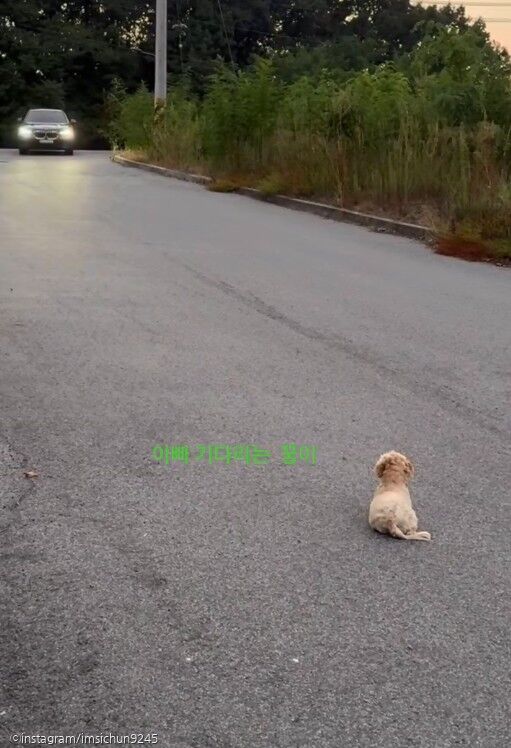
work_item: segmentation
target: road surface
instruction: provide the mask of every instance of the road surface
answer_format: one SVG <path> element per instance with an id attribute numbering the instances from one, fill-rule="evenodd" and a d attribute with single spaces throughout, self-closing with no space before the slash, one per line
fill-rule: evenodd
<path id="1" fill-rule="evenodd" d="M 0 294 L 2 509 L 0 520 L 2 685 L 0 712 L 4 741 L 10 734 L 157 734 L 163 748 L 344 748 L 477 746 L 499 748 L 509 745 L 510 641 L 510 372 L 511 270 L 439 257 L 417 243 L 187 184 L 112 164 L 105 152 L 23 157 L 5 150 L 0 153 Z M 372 467 L 380 452 L 393 448 L 409 453 L 417 465 L 413 491 L 421 528 L 433 533 L 433 543 L 404 543 L 374 534 L 365 522 L 374 484 Z M 196 445 L 255 445 L 272 451 L 267 465 L 210 463 Z M 190 463 L 159 464 L 150 457 L 154 444 L 190 446 Z M 316 447 L 317 463 L 282 464 L 282 444 Z"/>

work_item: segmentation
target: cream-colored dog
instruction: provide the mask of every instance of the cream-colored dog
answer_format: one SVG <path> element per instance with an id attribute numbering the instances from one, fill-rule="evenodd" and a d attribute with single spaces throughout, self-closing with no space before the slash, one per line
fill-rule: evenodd
<path id="1" fill-rule="evenodd" d="M 395 451 L 391 451 L 381 455 L 375 466 L 375 473 L 380 481 L 369 509 L 369 524 L 375 530 L 393 537 L 408 540 L 431 540 L 430 532 L 418 531 L 418 520 L 412 506 L 410 495 L 407 484 L 414 474 L 414 468 L 407 456 Z"/>

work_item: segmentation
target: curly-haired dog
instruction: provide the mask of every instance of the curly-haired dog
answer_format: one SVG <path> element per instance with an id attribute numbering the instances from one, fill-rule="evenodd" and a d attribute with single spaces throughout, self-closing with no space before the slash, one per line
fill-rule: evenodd
<path id="1" fill-rule="evenodd" d="M 407 456 L 395 451 L 391 451 L 381 455 L 374 468 L 376 475 L 380 481 L 369 509 L 369 524 L 375 530 L 393 537 L 408 540 L 431 540 L 430 532 L 418 531 L 418 520 L 412 506 L 410 495 L 407 484 L 414 474 L 414 468 Z"/>

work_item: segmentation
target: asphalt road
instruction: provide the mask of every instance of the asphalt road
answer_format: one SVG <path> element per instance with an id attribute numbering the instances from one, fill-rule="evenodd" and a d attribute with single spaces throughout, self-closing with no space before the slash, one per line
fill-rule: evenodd
<path id="1" fill-rule="evenodd" d="M 0 517 L 2 738 L 8 746 L 8 734 L 157 734 L 163 748 L 344 748 L 477 746 L 499 748 L 510 745 L 510 518 L 511 270 L 438 257 L 416 243 L 117 166 L 100 153 L 22 157 L 5 150 L 0 155 L 1 512 Z M 366 511 L 375 485 L 371 469 L 380 452 L 393 448 L 409 453 L 418 470 L 412 489 L 421 527 L 433 533 L 433 543 L 404 543 L 376 535 L 366 526 Z M 196 445 L 257 445 L 273 450 L 265 465 L 227 464 L 196 460 Z M 161 443 L 191 446 L 190 464 L 157 465 L 151 458 L 152 446 Z M 280 446 L 287 443 L 317 447 L 317 464 L 282 465 Z M 40 477 L 27 480 L 23 471 L 34 469 Z"/>

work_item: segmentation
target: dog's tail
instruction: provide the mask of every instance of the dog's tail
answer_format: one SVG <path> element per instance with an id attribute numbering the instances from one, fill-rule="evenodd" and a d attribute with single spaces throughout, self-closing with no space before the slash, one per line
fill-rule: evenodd
<path id="1" fill-rule="evenodd" d="M 405 537 L 410 540 L 429 541 L 431 541 L 431 536 L 429 532 L 425 531 L 417 531 Z"/>
<path id="2" fill-rule="evenodd" d="M 403 533 L 401 529 L 397 526 L 394 516 L 388 520 L 387 527 L 388 532 L 392 537 L 407 540 L 414 540 L 431 541 L 431 536 L 429 532 L 423 531 L 419 531 L 408 534 Z"/>

